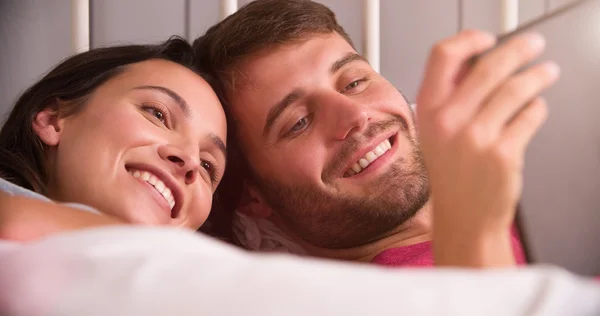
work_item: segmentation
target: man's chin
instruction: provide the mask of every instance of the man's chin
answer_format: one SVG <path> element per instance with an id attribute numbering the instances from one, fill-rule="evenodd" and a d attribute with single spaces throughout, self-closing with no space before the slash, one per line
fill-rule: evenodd
<path id="1" fill-rule="evenodd" d="M 427 198 L 416 199 L 407 204 L 402 201 L 385 199 L 385 197 L 373 198 L 366 198 L 360 199 L 355 199 L 351 202 L 347 201 L 340 203 L 336 207 L 332 205 L 326 208 L 315 208 L 311 214 L 304 214 L 309 217 L 299 218 L 300 214 L 296 214 L 295 219 L 287 218 L 288 223 L 293 223 L 297 235 L 304 240 L 315 246 L 328 249 L 346 249 L 362 246 L 385 237 L 402 227 L 414 217 L 426 203 Z M 318 215 L 330 212 L 328 216 Z M 313 228 L 307 230 L 299 226 Z M 334 209 L 337 214 L 330 214 Z"/>

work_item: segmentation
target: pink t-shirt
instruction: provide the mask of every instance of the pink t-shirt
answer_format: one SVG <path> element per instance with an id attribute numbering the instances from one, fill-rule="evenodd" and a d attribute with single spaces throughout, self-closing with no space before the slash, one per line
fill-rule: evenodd
<path id="1" fill-rule="evenodd" d="M 380 253 L 372 259 L 371 263 L 389 266 L 408 267 L 423 266 L 421 267 L 433 266 L 434 264 L 432 245 L 431 241 L 428 241 L 420 243 L 402 247 L 387 249 Z M 515 259 L 518 265 L 526 264 L 525 255 L 517 234 L 515 229 L 512 230 L 511 238 Z"/>

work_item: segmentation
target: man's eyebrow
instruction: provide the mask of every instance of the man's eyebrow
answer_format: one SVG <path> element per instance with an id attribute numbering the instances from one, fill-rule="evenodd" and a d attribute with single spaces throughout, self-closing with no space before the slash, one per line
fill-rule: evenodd
<path id="1" fill-rule="evenodd" d="M 355 61 L 362 61 L 368 63 L 368 61 L 362 56 L 354 52 L 347 54 L 333 63 L 330 69 L 330 73 L 333 74 L 335 73 L 343 67 L 348 64 Z"/>
<path id="2" fill-rule="evenodd" d="M 269 110 L 266 121 L 263 131 L 263 135 L 267 135 L 270 131 L 275 122 L 283 112 L 287 108 L 295 101 L 302 96 L 305 92 L 301 89 L 296 89 L 288 94 L 280 101 Z M 347 54 L 333 63 L 329 71 L 333 74 L 343 67 L 349 63 L 356 61 L 363 61 L 369 63 L 364 57 L 354 52 Z"/>
<path id="3" fill-rule="evenodd" d="M 278 102 L 269 110 L 263 132 L 263 135 L 267 135 L 270 131 L 275 122 L 284 111 L 287 108 L 295 101 L 301 97 L 306 92 L 303 90 L 299 88 L 295 89 Z"/>
<path id="4" fill-rule="evenodd" d="M 184 114 L 185 117 L 188 118 L 190 117 L 190 112 L 189 108 L 187 104 L 183 98 L 173 91 L 167 88 L 160 86 L 140 86 L 133 89 L 136 90 L 152 90 L 157 91 L 164 94 L 168 96 L 175 101 L 180 108 Z"/>
<path id="5" fill-rule="evenodd" d="M 226 161 L 227 159 L 227 152 L 226 147 L 223 141 L 218 135 L 212 133 L 210 134 L 209 134 L 207 138 L 221 151 L 225 158 Z"/>

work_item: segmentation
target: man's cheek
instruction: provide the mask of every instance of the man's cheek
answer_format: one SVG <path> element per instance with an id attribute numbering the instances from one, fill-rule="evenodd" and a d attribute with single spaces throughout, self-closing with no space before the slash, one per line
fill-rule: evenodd
<path id="1" fill-rule="evenodd" d="M 302 181 L 302 179 L 311 178 L 313 175 L 318 174 L 318 167 L 313 157 L 306 155 L 299 154 L 295 155 L 281 155 L 277 161 L 272 163 L 268 168 L 272 168 L 276 167 L 285 178 L 294 180 L 298 181 Z"/>

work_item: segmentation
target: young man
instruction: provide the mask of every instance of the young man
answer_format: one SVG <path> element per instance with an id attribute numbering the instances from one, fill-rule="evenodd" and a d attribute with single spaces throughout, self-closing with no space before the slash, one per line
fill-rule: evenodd
<path id="1" fill-rule="evenodd" d="M 193 44 L 204 69 L 209 69 L 221 79 L 225 106 L 231 116 L 236 140 L 239 145 L 239 155 L 246 163 L 239 170 L 230 169 L 230 182 L 221 188 L 228 190 L 237 183 L 244 183 L 237 211 L 243 219 L 254 218 L 273 225 L 300 247 L 301 251 L 313 256 L 396 265 L 431 265 L 435 262 L 471 266 L 506 265 L 524 261 L 518 241 L 511 233 L 515 207 L 521 192 L 523 156 L 528 143 L 546 117 L 546 105 L 537 96 L 559 77 L 556 64 L 544 63 L 519 74 L 514 73 L 543 51 L 543 39 L 531 34 L 519 37 L 471 66 L 467 61 L 494 46 L 494 36 L 476 31 L 465 31 L 436 45 L 432 51 L 417 101 L 417 116 L 397 89 L 369 66 L 368 62 L 356 52 L 350 39 L 328 8 L 316 2 L 299 0 L 258 0 L 247 5 L 206 32 Z M 229 197 L 236 196 L 231 191 L 222 193 Z"/>

